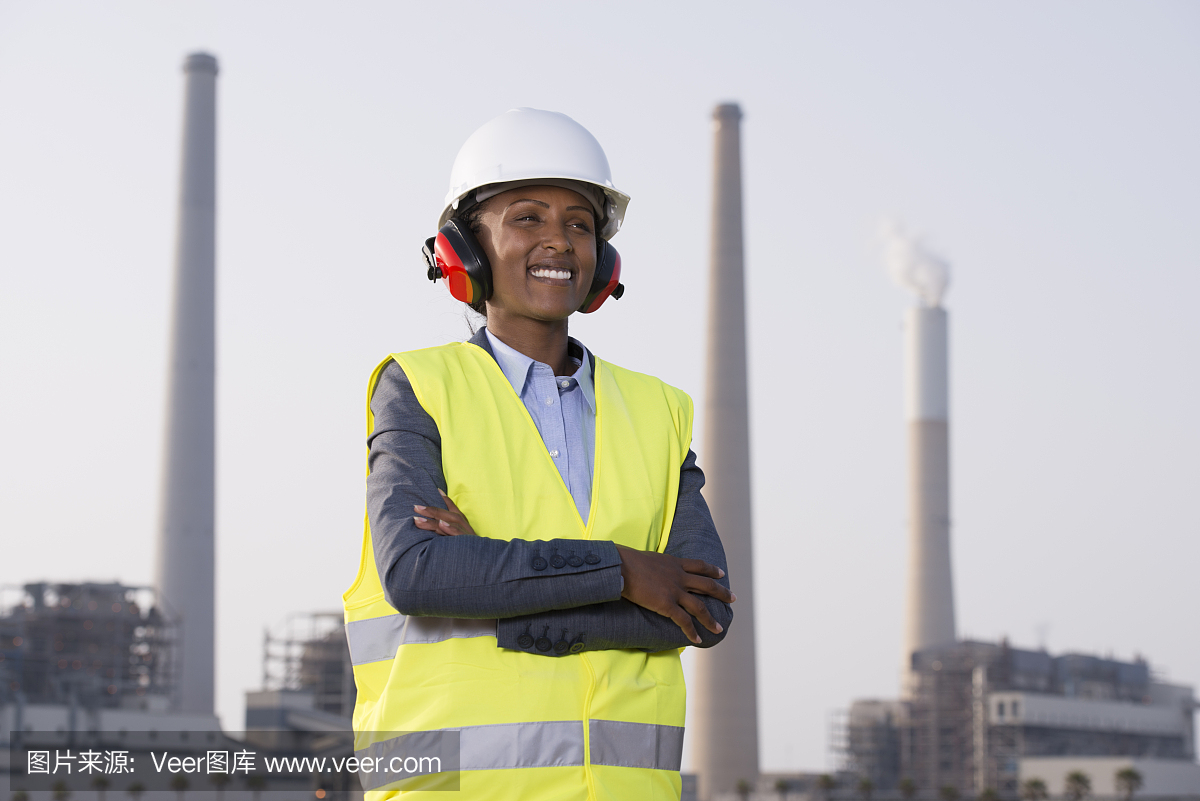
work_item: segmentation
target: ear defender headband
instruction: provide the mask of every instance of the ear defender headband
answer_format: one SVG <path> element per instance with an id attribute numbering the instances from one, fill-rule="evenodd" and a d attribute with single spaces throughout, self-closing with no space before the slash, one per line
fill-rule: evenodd
<path id="1" fill-rule="evenodd" d="M 426 240 L 422 253 L 428 268 L 427 277 L 432 281 L 442 280 L 454 298 L 468 304 L 489 300 L 493 291 L 491 267 L 486 255 L 473 234 L 463 222 L 453 217 L 444 224 L 436 236 Z M 599 239 L 596 266 L 591 286 L 578 311 L 588 314 L 598 310 L 608 297 L 621 299 L 625 287 L 620 283 L 621 261 L 619 254 L 609 242 Z"/>

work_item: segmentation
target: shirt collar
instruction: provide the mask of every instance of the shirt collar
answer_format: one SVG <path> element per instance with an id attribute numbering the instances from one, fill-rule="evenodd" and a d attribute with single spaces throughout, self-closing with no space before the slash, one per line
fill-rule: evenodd
<path id="1" fill-rule="evenodd" d="M 484 330 L 496 361 L 518 397 L 522 397 L 530 370 L 536 361 L 509 346 L 497 338 L 485 326 Z M 584 398 L 594 415 L 596 406 L 590 354 L 582 344 L 573 338 L 568 338 L 568 351 L 570 356 L 579 363 L 573 376 L 579 385 Z"/>

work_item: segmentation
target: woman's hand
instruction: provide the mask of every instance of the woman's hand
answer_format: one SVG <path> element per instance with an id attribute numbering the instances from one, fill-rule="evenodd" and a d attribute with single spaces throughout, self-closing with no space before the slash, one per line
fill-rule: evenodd
<path id="1" fill-rule="evenodd" d="M 439 488 L 438 491 L 447 506 L 446 510 L 418 505 L 414 506 L 414 510 L 418 513 L 414 518 L 417 528 L 428 531 L 433 531 L 441 535 L 453 536 L 458 535 L 477 535 L 466 518 L 445 492 Z"/>
<path id="2" fill-rule="evenodd" d="M 617 545 L 622 560 L 621 571 L 624 582 L 622 597 L 638 605 L 669 618 L 679 626 L 690 641 L 699 645 L 701 641 L 692 620 L 694 616 L 707 630 L 719 634 L 722 630 L 697 595 L 707 595 L 730 604 L 736 599 L 733 593 L 715 580 L 725 575 L 721 569 L 698 559 L 682 559 L 662 553 L 641 551 Z"/>

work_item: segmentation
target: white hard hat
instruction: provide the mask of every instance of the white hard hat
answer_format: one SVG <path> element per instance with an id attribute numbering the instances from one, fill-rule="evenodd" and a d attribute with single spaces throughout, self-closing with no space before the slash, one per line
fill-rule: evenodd
<path id="1" fill-rule="evenodd" d="M 588 198 L 596 209 L 600 236 L 607 241 L 619 230 L 630 198 L 614 187 L 607 158 L 599 143 L 589 131 L 565 114 L 528 108 L 511 110 L 487 122 L 470 136 L 459 151 L 451 172 L 450 187 L 438 224 L 439 228 L 452 217 L 460 202 L 473 191 L 486 187 L 479 200 L 517 186 L 547 184 L 572 188 Z M 516 186 L 491 187 L 496 184 L 512 184 Z"/>

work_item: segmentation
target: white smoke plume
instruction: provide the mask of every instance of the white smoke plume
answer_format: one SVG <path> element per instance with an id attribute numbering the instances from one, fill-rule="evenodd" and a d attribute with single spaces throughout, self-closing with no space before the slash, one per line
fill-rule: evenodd
<path id="1" fill-rule="evenodd" d="M 906 233 L 897 221 L 885 219 L 880 230 L 885 264 L 892 279 L 900 286 L 916 293 L 924 305 L 931 308 L 940 306 L 950 280 L 950 270 L 949 263 L 926 248 L 920 238 Z"/>

